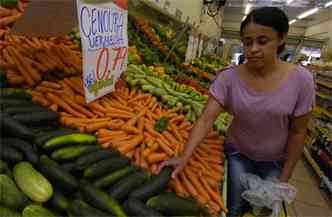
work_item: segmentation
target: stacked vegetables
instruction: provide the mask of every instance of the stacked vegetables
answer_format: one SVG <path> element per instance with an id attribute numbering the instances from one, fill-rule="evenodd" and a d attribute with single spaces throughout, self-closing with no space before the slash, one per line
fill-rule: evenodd
<path id="1" fill-rule="evenodd" d="M 35 37 L 31 38 L 23 36 L 8 36 L 3 43 L 4 47 L 0 52 L 1 59 L 0 62 L 0 66 L 5 70 L 7 78 L 12 85 L 23 85 L 29 87 L 34 86 L 43 80 L 47 80 L 58 79 L 70 75 L 81 74 L 82 68 L 81 52 L 79 47 L 66 37 L 60 38 L 56 38 L 40 39 Z"/>

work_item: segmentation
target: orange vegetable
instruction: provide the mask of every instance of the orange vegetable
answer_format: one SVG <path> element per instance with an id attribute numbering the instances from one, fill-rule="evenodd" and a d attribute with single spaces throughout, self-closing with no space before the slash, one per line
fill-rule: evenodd
<path id="1" fill-rule="evenodd" d="M 71 106 L 69 105 L 59 97 L 54 94 L 50 93 L 47 93 L 47 98 L 53 102 L 53 103 L 57 104 L 65 110 L 71 114 L 78 117 L 86 118 L 86 116 L 78 112 L 71 108 Z"/>
<path id="2" fill-rule="evenodd" d="M 196 190 L 192 184 L 188 179 L 183 171 L 181 172 L 180 173 L 180 177 L 184 186 L 186 189 L 190 194 L 191 195 L 196 197 L 198 194 L 197 190 Z"/>
<path id="3" fill-rule="evenodd" d="M 118 150 L 123 154 L 124 154 L 132 150 L 142 142 L 144 138 L 143 135 L 139 135 L 135 136 L 133 139 L 126 141 L 121 142 L 124 143 L 119 145 L 118 144 L 116 145 L 120 147 L 119 148 Z"/>
<path id="4" fill-rule="evenodd" d="M 167 154 L 163 153 L 152 153 L 148 155 L 147 159 L 150 164 L 156 163 L 162 161 L 166 160 L 167 158 Z"/>

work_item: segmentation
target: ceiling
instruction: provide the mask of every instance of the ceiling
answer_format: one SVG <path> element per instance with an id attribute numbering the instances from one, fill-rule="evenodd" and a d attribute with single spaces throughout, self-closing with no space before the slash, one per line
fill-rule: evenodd
<path id="1" fill-rule="evenodd" d="M 319 7 L 320 11 L 317 13 L 293 24 L 293 26 L 298 27 L 307 27 L 327 20 L 332 19 L 332 5 L 328 8 L 324 8 L 325 3 L 331 0 L 295 0 L 291 3 L 287 5 L 287 0 L 228 0 L 224 12 L 224 22 L 241 22 L 241 21 L 245 14 L 245 9 L 247 4 L 250 3 L 252 6 L 251 10 L 256 7 L 269 6 L 273 6 L 282 8 L 286 13 L 288 15 L 290 20 L 294 19 L 300 14 L 306 11 L 315 7 Z"/>

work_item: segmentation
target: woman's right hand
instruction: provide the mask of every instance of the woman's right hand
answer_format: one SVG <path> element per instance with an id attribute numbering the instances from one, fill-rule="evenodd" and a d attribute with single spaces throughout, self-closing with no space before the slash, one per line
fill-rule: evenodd
<path id="1" fill-rule="evenodd" d="M 172 174 L 172 177 L 173 179 L 176 178 L 177 174 L 182 171 L 186 164 L 188 160 L 184 157 L 174 157 L 170 159 L 161 163 L 158 168 L 157 173 L 159 174 L 162 169 L 167 166 L 170 166 L 174 168 L 174 170 Z"/>

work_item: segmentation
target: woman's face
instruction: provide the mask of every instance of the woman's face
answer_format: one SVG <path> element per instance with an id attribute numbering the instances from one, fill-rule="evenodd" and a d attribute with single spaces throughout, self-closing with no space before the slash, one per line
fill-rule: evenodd
<path id="1" fill-rule="evenodd" d="M 284 43 L 284 39 L 280 38 L 277 32 L 273 28 L 257 24 L 251 22 L 244 28 L 242 36 L 242 41 L 244 48 L 244 53 L 250 67 L 256 68 L 258 69 L 267 66 L 273 62 L 277 57 L 277 53 L 278 47 Z"/>

